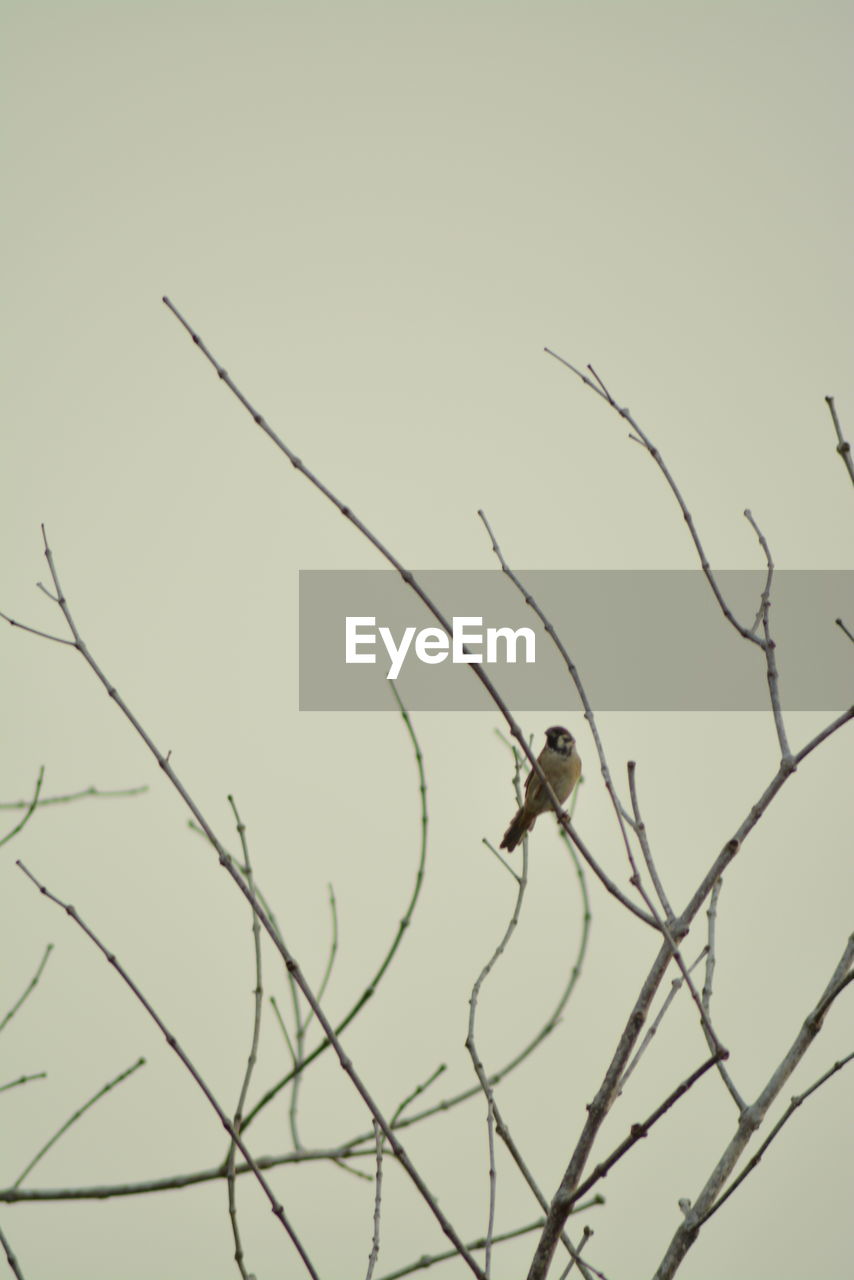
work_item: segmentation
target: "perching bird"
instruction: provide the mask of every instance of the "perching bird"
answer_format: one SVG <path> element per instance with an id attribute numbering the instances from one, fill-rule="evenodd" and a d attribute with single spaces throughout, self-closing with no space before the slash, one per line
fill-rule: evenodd
<path id="1" fill-rule="evenodd" d="M 538 757 L 538 762 L 558 800 L 563 804 L 569 797 L 579 779 L 582 766 L 572 733 L 560 726 L 554 726 L 546 730 L 546 744 Z M 537 775 L 532 769 L 526 780 L 524 801 L 504 834 L 500 847 L 512 852 L 525 834 L 532 830 L 538 815 L 553 807 Z"/>

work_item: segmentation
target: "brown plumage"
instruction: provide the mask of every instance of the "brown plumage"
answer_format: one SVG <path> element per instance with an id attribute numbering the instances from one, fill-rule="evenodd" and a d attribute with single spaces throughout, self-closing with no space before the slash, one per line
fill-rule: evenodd
<path id="1" fill-rule="evenodd" d="M 561 726 L 554 726 L 546 730 L 546 743 L 538 757 L 538 763 L 560 803 L 564 804 L 572 792 L 581 774 L 581 760 L 575 746 L 575 741 L 571 733 Z M 538 815 L 552 808 L 550 800 L 533 768 L 526 779 L 524 800 L 505 833 L 500 847 L 512 852 L 526 834 L 532 830 Z"/>

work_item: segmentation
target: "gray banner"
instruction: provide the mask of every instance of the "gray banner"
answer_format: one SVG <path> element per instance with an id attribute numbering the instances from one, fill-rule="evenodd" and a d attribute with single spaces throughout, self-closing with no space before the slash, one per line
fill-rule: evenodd
<path id="1" fill-rule="evenodd" d="M 393 571 L 310 571 L 300 571 L 300 629 L 299 704 L 301 710 L 393 710 L 388 684 L 390 672 L 404 702 L 410 710 L 487 710 L 492 704 L 465 660 L 464 647 L 477 656 L 511 708 L 556 714 L 580 709 L 577 694 L 554 644 L 508 579 L 499 570 L 415 572 L 417 579 L 449 620 L 456 619 L 456 643 L 447 637 L 418 598 Z M 739 636 L 724 618 L 701 571 L 519 571 L 519 577 L 553 624 L 575 664 L 595 710 L 765 710 L 769 705 L 763 653 Z M 782 705 L 789 710 L 841 711 L 854 700 L 854 646 L 834 623 L 840 615 L 854 631 L 854 571 L 777 571 L 773 579 L 771 625 L 776 643 Z M 766 573 L 759 571 L 718 571 L 716 577 L 727 603 L 742 625 L 753 626 Z"/>

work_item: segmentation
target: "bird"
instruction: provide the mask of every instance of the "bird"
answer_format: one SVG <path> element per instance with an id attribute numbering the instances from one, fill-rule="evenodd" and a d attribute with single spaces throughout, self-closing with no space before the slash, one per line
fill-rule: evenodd
<path id="1" fill-rule="evenodd" d="M 569 798 L 580 777 L 582 766 L 573 735 L 563 726 L 554 726 L 546 729 L 546 743 L 538 757 L 538 763 L 561 805 Z M 526 834 L 532 830 L 538 815 L 553 807 L 538 775 L 532 769 L 526 780 L 524 800 L 504 834 L 500 847 L 512 852 Z"/>

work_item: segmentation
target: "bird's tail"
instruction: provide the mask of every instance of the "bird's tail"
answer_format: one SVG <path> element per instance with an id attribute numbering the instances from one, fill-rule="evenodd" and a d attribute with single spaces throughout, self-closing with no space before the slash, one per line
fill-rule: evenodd
<path id="1" fill-rule="evenodd" d="M 526 833 L 532 829 L 535 821 L 535 815 L 528 814 L 524 809 L 520 809 L 512 820 L 503 837 L 500 847 L 512 852 Z"/>

